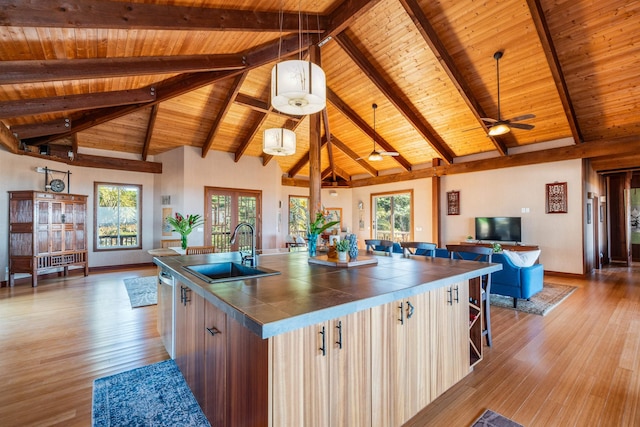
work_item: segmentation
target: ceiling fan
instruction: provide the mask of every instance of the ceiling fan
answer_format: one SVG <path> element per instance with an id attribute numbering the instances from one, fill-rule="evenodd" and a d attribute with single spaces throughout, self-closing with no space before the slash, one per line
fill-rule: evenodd
<path id="1" fill-rule="evenodd" d="M 496 51 L 493 56 L 496 61 L 497 81 L 497 92 L 498 106 L 497 111 L 498 115 L 498 119 L 488 118 L 482 118 L 480 119 L 489 124 L 488 136 L 496 136 L 505 134 L 509 132 L 511 128 L 514 128 L 526 130 L 530 130 L 534 128 L 534 125 L 519 123 L 514 123 L 521 121 L 537 117 L 533 114 L 527 114 L 508 119 L 502 119 L 500 112 L 500 85 L 499 62 L 503 55 L 503 51 Z"/>
<path id="2" fill-rule="evenodd" d="M 376 114 L 377 104 L 373 103 L 372 105 L 373 111 L 373 128 L 374 132 L 373 141 L 373 151 L 366 157 L 370 161 L 379 161 L 383 160 L 383 156 L 399 156 L 399 153 L 394 151 L 379 151 L 377 150 L 375 138 L 376 134 Z M 363 158 L 359 158 L 358 160 Z"/>

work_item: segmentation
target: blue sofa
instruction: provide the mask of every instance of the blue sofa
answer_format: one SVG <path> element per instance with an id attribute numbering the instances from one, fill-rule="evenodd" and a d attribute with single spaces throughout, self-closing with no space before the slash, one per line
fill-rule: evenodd
<path id="1" fill-rule="evenodd" d="M 502 270 L 492 273 L 491 290 L 491 294 L 495 294 L 512 297 L 514 298 L 514 308 L 517 307 L 517 298 L 528 299 L 543 289 L 543 283 L 544 269 L 542 264 L 535 264 L 529 267 L 519 267 L 513 264 L 510 259 L 501 253 L 494 253 L 492 256 L 492 262 L 502 264 L 503 268 Z M 443 248 L 436 248 L 436 257 L 449 257 L 449 252 Z"/>

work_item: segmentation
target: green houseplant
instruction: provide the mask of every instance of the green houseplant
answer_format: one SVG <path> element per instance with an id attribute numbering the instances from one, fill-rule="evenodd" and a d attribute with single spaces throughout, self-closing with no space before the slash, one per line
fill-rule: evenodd
<path id="1" fill-rule="evenodd" d="M 187 237 L 193 230 L 195 228 L 204 224 L 204 219 L 201 218 L 201 215 L 196 214 L 194 215 L 188 215 L 185 217 L 177 211 L 174 217 L 167 217 L 166 221 L 174 228 L 170 231 L 177 232 L 181 235 L 181 245 L 182 249 L 187 249 Z"/>
<path id="2" fill-rule="evenodd" d="M 350 241 L 346 239 L 342 239 L 337 241 L 336 241 L 335 245 L 338 252 L 338 257 L 339 261 L 346 261 L 347 259 L 347 251 L 349 250 L 350 246 Z"/>
<path id="3" fill-rule="evenodd" d="M 309 256 L 316 256 L 317 244 L 317 240 L 319 235 L 327 229 L 339 223 L 339 221 L 331 221 L 327 222 L 328 216 L 327 212 L 317 212 L 314 221 L 310 221 L 307 227 L 308 246 Z"/>

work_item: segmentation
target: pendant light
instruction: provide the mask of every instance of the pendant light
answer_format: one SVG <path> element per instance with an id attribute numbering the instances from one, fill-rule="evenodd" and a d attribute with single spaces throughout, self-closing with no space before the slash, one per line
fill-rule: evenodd
<path id="1" fill-rule="evenodd" d="M 296 135 L 292 130 L 281 128 L 273 128 L 269 129 L 266 129 L 263 134 L 263 152 L 270 155 L 277 156 L 285 156 L 294 154 L 296 149 Z"/>
<path id="2" fill-rule="evenodd" d="M 301 116 L 321 112 L 326 107 L 326 79 L 325 74 L 321 67 L 309 61 L 300 60 L 289 60 L 278 63 L 273 67 L 271 77 L 271 106 L 282 113 Z M 302 51 L 302 20 L 299 3 L 299 28 L 300 56 Z"/>

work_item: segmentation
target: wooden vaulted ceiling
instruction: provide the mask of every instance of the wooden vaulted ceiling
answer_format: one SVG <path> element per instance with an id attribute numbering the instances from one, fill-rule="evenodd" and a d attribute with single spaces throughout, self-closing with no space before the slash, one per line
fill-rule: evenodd
<path id="1" fill-rule="evenodd" d="M 287 116 L 271 109 L 269 102 L 271 68 L 279 59 L 307 57 L 309 45 L 320 45 L 321 63 L 327 77 L 327 107 L 321 114 L 321 172 L 326 185 L 360 186 L 381 182 L 575 158 L 590 158 L 600 170 L 640 167 L 640 120 L 638 116 L 640 48 L 640 2 L 622 1 L 489 0 L 484 2 L 449 0 L 316 0 L 312 1 L 222 0 L 154 0 L 127 2 L 95 0 L 6 0 L 0 3 L 0 145 L 16 154 L 40 155 L 40 146 L 49 146 L 49 157 L 78 165 L 158 172 L 161 166 L 146 159 L 185 144 L 201 149 L 204 158 L 212 149 L 232 153 L 237 162 L 242 156 L 261 156 L 264 164 L 277 160 L 289 185 L 304 183 L 309 174 L 310 118 Z M 534 113 L 533 130 L 515 129 L 503 136 L 488 137 L 482 117 L 498 118 L 495 51 L 505 52 L 500 62 L 500 110 L 502 119 Z M 262 131 L 268 127 L 294 128 L 298 139 L 295 156 L 272 157 L 262 153 Z M 366 158 L 373 148 L 373 103 L 377 103 L 375 137 L 379 148 L 401 154 L 374 163 Z M 104 150 L 104 155 L 84 154 L 84 148 Z M 76 153 L 72 161 L 66 156 L 69 148 Z"/>

